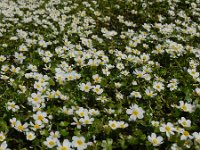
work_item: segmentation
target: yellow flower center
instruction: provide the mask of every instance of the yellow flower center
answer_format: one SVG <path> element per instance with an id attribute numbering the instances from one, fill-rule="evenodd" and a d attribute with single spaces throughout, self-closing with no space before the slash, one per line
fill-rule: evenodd
<path id="1" fill-rule="evenodd" d="M 84 88 L 85 90 L 89 90 L 89 86 L 85 86 Z"/>
<path id="2" fill-rule="evenodd" d="M 185 126 L 188 124 L 186 123 L 188 122 L 184 121 L 181 123 Z"/>
<path id="3" fill-rule="evenodd" d="M 185 106 L 184 104 L 181 108 L 185 111 L 187 110 L 186 104 Z"/>
<path id="4" fill-rule="evenodd" d="M 185 136 L 189 136 L 189 132 L 188 131 L 184 131 L 183 134 Z"/>
<path id="5" fill-rule="evenodd" d="M 36 88 L 40 88 L 42 86 L 40 84 L 36 84 Z"/>
<path id="6" fill-rule="evenodd" d="M 36 103 L 39 99 L 38 97 L 34 97 L 33 99 Z"/>
<path id="7" fill-rule="evenodd" d="M 44 118 L 42 115 L 39 115 L 38 118 L 38 120 L 42 121 Z"/>
<path id="8" fill-rule="evenodd" d="M 200 138 L 197 138 L 196 140 L 199 144 L 200 142 Z"/>
<path id="9" fill-rule="evenodd" d="M 116 128 L 116 124 L 112 123 L 111 126 L 112 128 Z"/>
<path id="10" fill-rule="evenodd" d="M 73 80 L 73 76 L 69 75 L 71 76 L 68 76 L 68 80 Z"/>
<path id="11" fill-rule="evenodd" d="M 136 75 L 139 77 L 142 77 L 144 75 L 140 73 Z"/>
<path id="12" fill-rule="evenodd" d="M 89 124 L 89 120 L 85 120 L 85 124 Z"/>
<path id="13" fill-rule="evenodd" d="M 139 112 L 136 110 L 135 109 L 132 113 L 132 115 L 137 116 L 138 116 Z"/>
<path id="14" fill-rule="evenodd" d="M 49 145 L 52 146 L 55 144 L 54 141 L 49 141 Z"/>
<path id="15" fill-rule="evenodd" d="M 2 136 L 0 136 L 0 141 L 3 141 L 4 139 L 4 137 Z"/>
<path id="16" fill-rule="evenodd" d="M 160 89 L 160 85 L 156 85 L 156 88 L 159 89 Z"/>
<path id="17" fill-rule="evenodd" d="M 96 88 L 95 91 L 98 92 L 101 90 L 98 88 Z"/>
<path id="18" fill-rule="evenodd" d="M 168 126 L 166 126 L 165 129 L 167 132 L 171 131 L 171 128 Z"/>
<path id="19" fill-rule="evenodd" d="M 32 139 L 33 136 L 30 134 L 28 135 L 28 139 Z"/>
<path id="20" fill-rule="evenodd" d="M 18 130 L 23 131 L 24 129 L 25 128 L 21 125 L 19 125 L 18 128 Z"/>
<path id="21" fill-rule="evenodd" d="M 84 112 L 80 112 L 80 116 L 83 117 L 84 116 Z"/>
<path id="22" fill-rule="evenodd" d="M 39 127 L 38 123 L 37 125 L 36 123 L 34 126 L 35 129 L 38 129 Z"/>
<path id="23" fill-rule="evenodd" d="M 63 146 L 62 146 L 60 150 L 68 150 L 68 148 Z"/>
<path id="24" fill-rule="evenodd" d="M 11 104 L 11 107 L 14 108 L 15 108 L 15 104 Z"/>
<path id="25" fill-rule="evenodd" d="M 153 144 L 158 144 L 158 141 L 155 137 L 152 141 Z"/>
<path id="26" fill-rule="evenodd" d="M 77 140 L 77 143 L 79 146 L 83 144 L 84 143 L 80 140 Z"/>
<path id="27" fill-rule="evenodd" d="M 120 128 L 125 128 L 124 124 L 120 124 Z"/>

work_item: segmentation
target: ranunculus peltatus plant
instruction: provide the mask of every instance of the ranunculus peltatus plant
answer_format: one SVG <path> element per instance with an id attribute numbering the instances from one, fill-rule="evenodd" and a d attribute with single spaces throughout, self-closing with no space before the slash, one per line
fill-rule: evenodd
<path id="1" fill-rule="evenodd" d="M 168 150 L 200 149 L 200 0 L 0 0 L 0 150 L 44 150 L 48 149 L 57 150 L 102 150 L 120 149 L 133 150 L 149 150 L 153 149 Z"/>

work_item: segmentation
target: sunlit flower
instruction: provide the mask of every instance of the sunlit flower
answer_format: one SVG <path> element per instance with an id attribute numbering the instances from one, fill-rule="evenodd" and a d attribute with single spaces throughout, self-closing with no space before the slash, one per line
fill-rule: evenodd
<path id="1" fill-rule="evenodd" d="M 189 132 L 183 129 L 181 132 L 182 134 L 180 138 L 182 140 L 192 139 L 192 137 Z"/>
<path id="2" fill-rule="evenodd" d="M 4 133 L 2 132 L 0 132 L 0 141 L 4 141 L 5 139 L 6 138 Z"/>
<path id="3" fill-rule="evenodd" d="M 79 87 L 80 87 L 80 90 L 85 92 L 89 92 L 92 87 L 90 82 L 85 83 L 87 84 L 83 83 L 81 83 Z"/>
<path id="4" fill-rule="evenodd" d="M 158 91 L 160 92 L 160 91 L 164 90 L 164 84 L 161 82 L 154 82 L 153 84 L 153 88 Z"/>
<path id="5" fill-rule="evenodd" d="M 26 139 L 31 141 L 35 139 L 36 137 L 35 133 L 33 132 L 26 132 Z"/>
<path id="6" fill-rule="evenodd" d="M 33 117 L 37 123 L 41 123 L 39 122 L 44 123 L 48 123 L 48 119 L 45 117 L 47 117 L 47 113 L 45 112 L 38 111 L 37 113 L 33 115 Z"/>
<path id="7" fill-rule="evenodd" d="M 191 121 L 190 120 L 186 120 L 184 117 L 180 117 L 182 118 L 177 121 L 184 127 L 191 127 Z"/>
<path id="8" fill-rule="evenodd" d="M 20 132 L 27 131 L 28 124 L 27 123 L 23 124 L 19 121 L 17 121 L 15 125 L 16 130 L 18 130 Z"/>
<path id="9" fill-rule="evenodd" d="M 83 150 L 87 148 L 87 144 L 85 142 L 85 138 L 81 136 L 82 137 L 73 136 L 72 139 L 72 146 L 76 148 L 78 149 L 76 150 Z"/>
<path id="10" fill-rule="evenodd" d="M 57 150 L 72 150 L 71 145 L 73 144 L 68 141 L 70 140 L 65 139 L 62 144 L 60 143 L 58 143 L 58 145 Z"/>
<path id="11" fill-rule="evenodd" d="M 160 136 L 156 136 L 156 134 L 154 133 L 152 133 L 151 136 L 148 136 L 148 141 L 152 143 L 154 147 L 155 146 L 158 146 L 162 144 L 163 142 L 163 138 Z"/>
<path id="12" fill-rule="evenodd" d="M 144 116 L 143 117 L 144 111 L 141 107 L 137 107 L 139 106 L 135 104 L 131 106 L 130 109 L 128 109 L 127 108 L 126 113 L 130 115 L 130 116 L 129 120 L 132 121 L 132 120 L 135 121 L 138 117 L 138 119 L 142 119 Z"/>
<path id="13" fill-rule="evenodd" d="M 167 124 L 162 124 L 160 128 L 161 133 L 162 132 L 165 132 L 168 138 L 169 137 L 171 136 L 169 135 L 174 135 L 175 133 L 174 134 L 175 129 L 172 123 L 168 122 Z"/>
<path id="14" fill-rule="evenodd" d="M 179 101 L 180 105 L 176 107 L 179 108 L 183 111 L 186 112 L 190 112 L 190 113 L 194 111 L 194 106 L 193 105 L 188 103 L 184 103 L 183 101 Z"/>
<path id="15" fill-rule="evenodd" d="M 7 148 L 7 142 L 5 140 L 2 144 L 1 142 L 0 149 L 1 150 L 9 150 L 11 149 Z"/>
<path id="16" fill-rule="evenodd" d="M 44 140 L 44 146 L 45 144 L 48 148 L 52 148 L 56 146 L 58 142 L 58 140 L 56 138 L 48 137 L 47 137 L 45 142 Z"/>
<path id="17" fill-rule="evenodd" d="M 198 133 L 199 132 L 195 132 L 191 135 L 193 135 L 195 141 L 200 144 L 200 132 Z"/>
<path id="18" fill-rule="evenodd" d="M 108 125 L 114 130 L 118 128 L 119 127 L 119 123 L 116 121 L 109 121 L 109 124 Z"/>

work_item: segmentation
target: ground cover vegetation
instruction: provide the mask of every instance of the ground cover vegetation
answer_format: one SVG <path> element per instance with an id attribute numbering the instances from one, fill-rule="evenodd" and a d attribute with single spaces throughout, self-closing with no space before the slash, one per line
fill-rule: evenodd
<path id="1" fill-rule="evenodd" d="M 149 150 L 153 149 L 170 150 L 200 149 L 200 47 L 200 0 L 195 0 L 0 0 L 0 7 L 0 142 L 0 150 L 7 150 L 11 149 L 18 150 L 43 150 L 47 149 L 58 150 L 66 150 L 75 149 L 79 150 L 90 149 L 96 150 L 127 149 Z"/>

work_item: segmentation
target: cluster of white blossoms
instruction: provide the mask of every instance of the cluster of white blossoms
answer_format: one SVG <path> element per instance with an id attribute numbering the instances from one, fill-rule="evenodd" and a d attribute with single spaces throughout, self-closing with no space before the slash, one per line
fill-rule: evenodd
<path id="1" fill-rule="evenodd" d="M 71 143 L 68 139 L 64 139 L 62 143 L 60 142 L 59 137 L 60 139 L 60 134 L 58 132 L 52 133 L 54 132 L 51 132 L 49 137 L 46 138 L 46 141 L 44 141 L 44 145 L 45 145 L 49 148 L 51 148 L 58 147 L 55 149 L 60 150 L 66 150 L 70 149 L 73 150 L 74 148 L 80 150 L 86 149 L 88 145 L 90 145 L 92 144 L 88 142 L 88 143 L 85 142 L 85 138 L 81 136 L 82 137 L 74 136 L 72 137 L 72 141 Z"/>
<path id="2" fill-rule="evenodd" d="M 157 0 L 153 1 L 137 0 L 51 0 L 0 0 L 0 7 L 0 131 L 0 150 L 19 149 L 49 149 L 66 150 L 75 149 L 79 150 L 90 149 L 132 149 L 136 147 L 140 149 L 152 149 L 156 147 L 160 149 L 200 149 L 200 51 L 199 43 L 200 33 L 200 0 Z"/>

